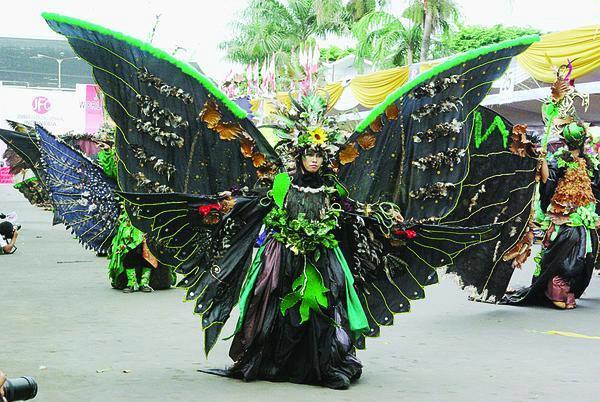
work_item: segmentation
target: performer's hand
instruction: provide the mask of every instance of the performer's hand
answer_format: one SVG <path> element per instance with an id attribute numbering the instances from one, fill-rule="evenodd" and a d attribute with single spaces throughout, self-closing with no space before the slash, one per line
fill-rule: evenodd
<path id="1" fill-rule="evenodd" d="M 4 402 L 8 402 L 5 396 L 4 389 L 4 384 L 7 378 L 5 374 L 1 370 L 0 372 L 0 401 Z"/>

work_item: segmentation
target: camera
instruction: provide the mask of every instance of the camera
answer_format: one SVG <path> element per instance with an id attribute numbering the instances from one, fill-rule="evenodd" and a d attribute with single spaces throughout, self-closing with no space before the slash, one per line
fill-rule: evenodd
<path id="1" fill-rule="evenodd" d="M 8 402 L 19 401 L 23 401 L 31 399 L 35 397 L 37 393 L 37 383 L 32 377 L 24 376 L 19 378 L 7 379 L 4 385 L 4 391 L 5 397 Z"/>

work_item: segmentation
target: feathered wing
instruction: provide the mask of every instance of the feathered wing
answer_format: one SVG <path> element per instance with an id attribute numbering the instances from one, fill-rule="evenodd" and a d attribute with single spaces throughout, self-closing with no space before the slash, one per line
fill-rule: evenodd
<path id="1" fill-rule="evenodd" d="M 35 126 L 38 134 L 42 161 L 44 165 L 44 181 L 49 191 L 56 216 L 70 229 L 83 245 L 100 252 L 107 252 L 110 248 L 113 235 L 118 218 L 120 209 L 118 201 L 115 195 L 116 183 L 104 174 L 101 168 L 93 163 L 79 151 L 74 150 L 40 126 Z"/>
<path id="2" fill-rule="evenodd" d="M 477 50 L 447 61 L 427 74 L 407 84 L 362 122 L 338 156 L 341 182 L 347 185 L 351 197 L 361 202 L 374 203 L 391 200 L 399 205 L 406 222 L 402 229 L 384 228 L 382 223 L 358 216 L 347 216 L 340 244 L 356 280 L 355 285 L 370 324 L 370 330 L 365 336 L 378 336 L 381 326 L 393 324 L 393 314 L 409 311 L 411 300 L 424 298 L 424 286 L 437 282 L 437 269 L 444 269 L 458 274 L 464 286 L 474 286 L 479 294 L 503 293 L 503 289 L 491 289 L 490 284 L 500 288 L 512 275 L 510 264 L 502 261 L 502 256 L 519 241 L 527 226 L 534 190 L 536 163 L 534 158 L 513 153 L 512 124 L 492 111 L 479 106 L 495 79 L 501 75 L 513 56 L 523 51 L 536 38 L 527 38 Z M 364 336 L 357 345 L 364 347 Z M 378 215 L 376 210 L 369 215 Z"/>
<path id="3" fill-rule="evenodd" d="M 339 154 L 341 181 L 347 185 L 353 197 L 363 202 L 392 201 L 399 205 L 406 219 L 441 218 L 455 207 L 470 164 L 469 144 L 474 135 L 473 114 L 490 89 L 493 82 L 502 75 L 512 59 L 540 37 L 532 36 L 488 46 L 459 55 L 418 76 L 394 92 L 361 123 Z M 443 163 L 433 168 L 422 168 L 430 163 L 439 158 Z"/>
<path id="4" fill-rule="evenodd" d="M 188 288 L 187 300 L 196 300 L 196 312 L 202 314 L 207 352 L 211 348 L 239 295 L 239 290 L 252 254 L 252 246 L 260 228 L 265 212 L 257 197 L 247 198 L 236 193 L 239 188 L 252 188 L 259 178 L 273 174 L 281 163 L 274 151 L 243 110 L 230 100 L 202 73 L 162 51 L 132 38 L 86 22 L 52 14 L 43 14 L 52 29 L 65 36 L 77 54 L 91 64 L 95 79 L 104 93 L 107 109 L 117 126 L 116 141 L 119 187 L 125 191 L 126 207 L 133 224 L 149 235 L 149 246 L 159 260 L 186 276 L 179 285 Z M 232 189 L 234 196 L 221 194 Z M 138 194 L 153 192 L 172 193 L 168 194 Z M 235 242 L 236 248 L 229 248 L 230 242 Z M 234 203 L 233 210 L 224 213 Z"/>
<path id="5" fill-rule="evenodd" d="M 389 326 L 394 324 L 394 314 L 410 312 L 411 302 L 425 297 L 424 287 L 438 282 L 437 270 L 447 267 L 460 254 L 477 247 L 495 235 L 490 225 L 476 228 L 448 227 L 442 228 L 438 225 L 419 224 L 410 228 L 392 230 L 388 233 L 383 233 L 380 222 L 375 219 L 354 214 L 344 214 L 338 236 L 341 250 L 354 276 L 354 284 L 369 323 L 369 330 L 359 338 L 356 344 L 358 348 L 365 348 L 365 337 L 379 337 L 381 326 Z"/>
<path id="6" fill-rule="evenodd" d="M 193 67 L 150 45 L 133 38 L 87 22 L 45 12 L 44 17 L 53 30 L 65 36 L 76 53 L 91 65 L 94 77 L 103 92 L 107 110 L 116 124 L 116 146 L 119 159 L 118 180 L 120 189 L 129 192 L 178 192 L 198 194 L 215 194 L 235 186 L 252 186 L 260 175 L 272 173 L 280 162 L 272 148 L 251 121 L 246 118 L 246 113 L 217 88 L 213 82 Z"/>

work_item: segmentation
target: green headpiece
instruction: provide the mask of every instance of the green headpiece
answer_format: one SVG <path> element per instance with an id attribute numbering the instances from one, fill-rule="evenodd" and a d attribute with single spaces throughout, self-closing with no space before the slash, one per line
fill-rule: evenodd
<path id="1" fill-rule="evenodd" d="M 586 129 L 581 125 L 577 123 L 573 122 L 565 126 L 563 130 L 563 137 L 568 144 L 574 147 L 580 147 L 585 142 L 586 138 Z"/>

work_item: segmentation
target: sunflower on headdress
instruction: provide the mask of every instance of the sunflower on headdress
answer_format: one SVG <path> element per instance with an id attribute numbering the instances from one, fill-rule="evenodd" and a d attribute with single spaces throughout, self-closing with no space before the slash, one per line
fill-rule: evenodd
<path id="1" fill-rule="evenodd" d="M 311 138 L 311 142 L 315 144 L 324 144 L 327 138 L 327 134 L 325 130 L 321 127 L 317 127 L 309 131 L 309 133 Z"/>

